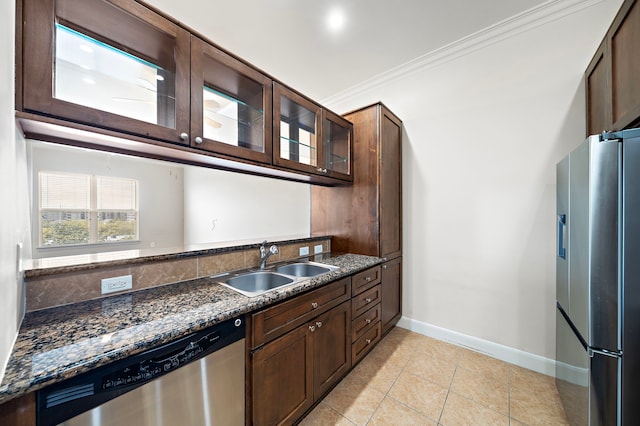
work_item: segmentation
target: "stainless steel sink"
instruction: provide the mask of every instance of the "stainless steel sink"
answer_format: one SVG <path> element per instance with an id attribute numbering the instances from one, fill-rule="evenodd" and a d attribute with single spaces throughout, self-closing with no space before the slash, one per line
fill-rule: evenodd
<path id="1" fill-rule="evenodd" d="M 232 277 L 221 282 L 222 284 L 250 297 L 258 295 L 270 290 L 293 283 L 293 279 L 289 277 L 271 272 L 252 272 Z"/>
<path id="2" fill-rule="evenodd" d="M 322 266 L 316 264 L 305 262 L 300 262 L 281 266 L 276 268 L 275 272 L 298 277 L 312 277 L 328 272 L 332 270 L 328 265 Z"/>
<path id="3" fill-rule="evenodd" d="M 334 271 L 339 269 L 339 267 L 311 262 L 295 262 L 271 268 L 271 270 L 255 270 L 241 271 L 234 273 L 226 273 L 221 275 L 210 277 L 217 279 L 217 282 L 242 294 L 249 297 L 254 297 L 262 294 L 285 286 L 292 285 L 307 279 L 321 275 L 328 272 Z"/>

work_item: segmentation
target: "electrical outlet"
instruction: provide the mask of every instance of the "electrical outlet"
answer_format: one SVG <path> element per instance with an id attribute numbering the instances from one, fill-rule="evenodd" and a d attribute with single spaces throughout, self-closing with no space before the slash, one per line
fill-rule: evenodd
<path id="1" fill-rule="evenodd" d="M 309 255 L 309 247 L 307 246 L 303 247 L 300 247 L 299 250 L 299 254 L 300 256 L 304 256 Z"/>
<path id="2" fill-rule="evenodd" d="M 101 285 L 102 295 L 106 294 L 125 290 L 132 289 L 132 275 L 125 275 L 127 276 L 114 277 L 101 280 Z"/>
<path id="3" fill-rule="evenodd" d="M 321 245 L 315 245 L 314 248 L 314 254 L 318 254 L 323 252 L 323 246 Z"/>

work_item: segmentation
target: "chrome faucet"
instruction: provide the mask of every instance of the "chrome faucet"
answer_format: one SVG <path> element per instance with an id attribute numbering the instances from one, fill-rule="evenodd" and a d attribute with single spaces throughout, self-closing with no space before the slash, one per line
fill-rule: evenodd
<path id="1" fill-rule="evenodd" d="M 266 248 L 267 241 L 266 240 L 261 244 L 260 251 L 260 262 L 259 269 L 265 269 L 266 264 L 267 260 L 271 255 L 278 254 L 279 251 L 277 246 L 275 244 L 270 247 L 268 252 Z"/>

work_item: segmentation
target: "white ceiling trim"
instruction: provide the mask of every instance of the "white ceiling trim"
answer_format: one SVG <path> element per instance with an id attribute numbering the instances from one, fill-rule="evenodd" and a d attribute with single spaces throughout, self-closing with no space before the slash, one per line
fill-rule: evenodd
<path id="1" fill-rule="evenodd" d="M 605 0 L 550 0 L 544 3 L 465 37 L 375 76 L 320 101 L 321 104 L 329 106 L 345 101 L 352 97 L 357 96 L 390 83 L 396 80 L 443 64 L 506 39 L 600 3 Z"/>

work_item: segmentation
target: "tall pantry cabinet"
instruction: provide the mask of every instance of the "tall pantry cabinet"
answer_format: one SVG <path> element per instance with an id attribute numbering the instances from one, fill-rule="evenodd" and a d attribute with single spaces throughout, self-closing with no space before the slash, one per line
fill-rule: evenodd
<path id="1" fill-rule="evenodd" d="M 333 235 L 332 250 L 338 252 L 347 252 L 382 257 L 385 261 L 382 266 L 381 285 L 381 317 L 383 334 L 396 324 L 401 315 L 402 301 L 402 163 L 401 155 L 402 121 L 381 103 L 377 103 L 342 116 L 354 124 L 353 185 L 346 187 L 312 187 L 312 200 L 311 227 L 313 235 Z"/>

